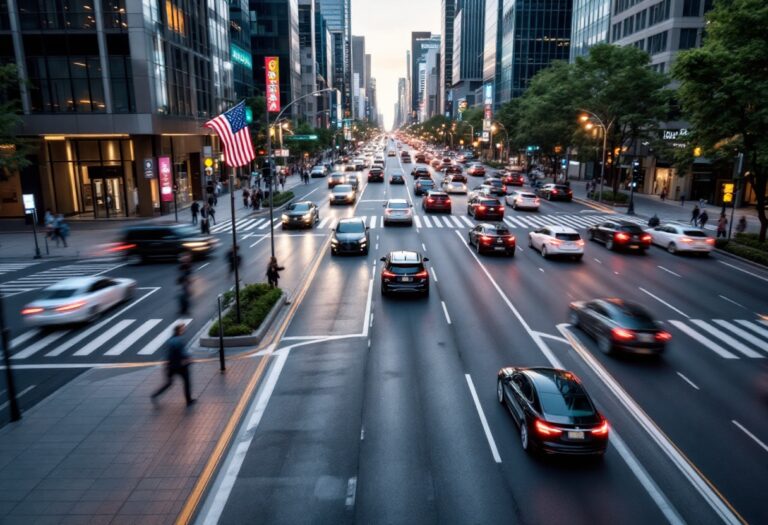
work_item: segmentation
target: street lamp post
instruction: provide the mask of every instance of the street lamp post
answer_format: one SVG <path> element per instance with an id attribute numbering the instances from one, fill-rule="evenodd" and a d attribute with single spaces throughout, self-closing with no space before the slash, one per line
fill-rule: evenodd
<path id="1" fill-rule="evenodd" d="M 501 152 L 501 157 L 500 159 L 503 163 L 504 159 L 504 154 L 506 153 L 508 159 L 509 139 L 507 130 L 503 124 L 497 121 L 493 121 L 492 130 L 494 126 L 500 126 L 505 135 L 505 147 L 503 152 Z"/>
<path id="2" fill-rule="evenodd" d="M 602 119 L 592 112 L 584 109 L 579 109 L 579 111 L 588 114 L 581 117 L 582 122 L 590 121 L 590 117 L 596 120 L 603 131 L 602 156 L 600 179 L 600 190 L 598 198 L 598 202 L 602 202 L 603 192 L 606 157 L 607 140 L 607 136 L 614 122 L 615 118 L 610 121 L 606 127 Z"/>

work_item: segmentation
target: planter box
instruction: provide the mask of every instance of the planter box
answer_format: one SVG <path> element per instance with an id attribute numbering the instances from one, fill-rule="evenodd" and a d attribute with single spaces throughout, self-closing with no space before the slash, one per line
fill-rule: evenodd
<path id="1" fill-rule="evenodd" d="M 287 294 L 283 292 L 261 324 L 258 329 L 249 335 L 237 336 L 223 336 L 224 347 L 228 348 L 247 347 L 257 345 L 261 342 L 267 332 L 277 317 L 280 310 L 286 302 Z M 200 337 L 199 346 L 207 348 L 219 348 L 219 336 L 212 337 L 204 335 Z M 205 324 L 202 334 L 208 334 L 210 327 L 218 319 L 218 315 Z M 228 309 L 222 312 L 222 317 L 230 308 L 234 307 L 234 303 Z"/>

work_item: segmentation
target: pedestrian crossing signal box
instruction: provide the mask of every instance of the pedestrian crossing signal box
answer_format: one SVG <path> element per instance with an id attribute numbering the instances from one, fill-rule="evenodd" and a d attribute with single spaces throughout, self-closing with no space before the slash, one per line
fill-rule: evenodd
<path id="1" fill-rule="evenodd" d="M 722 183 L 723 197 L 723 203 L 733 203 L 734 183 Z"/>

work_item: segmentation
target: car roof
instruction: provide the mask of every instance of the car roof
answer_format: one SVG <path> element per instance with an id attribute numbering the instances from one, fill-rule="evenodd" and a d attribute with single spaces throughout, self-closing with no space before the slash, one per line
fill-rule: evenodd
<path id="1" fill-rule="evenodd" d="M 402 251 L 394 251 L 389 253 L 389 258 L 390 262 L 395 263 L 413 263 L 421 261 L 421 256 L 418 252 L 412 251 L 400 250 Z"/>
<path id="2" fill-rule="evenodd" d="M 549 229 L 554 233 L 574 233 L 578 234 L 578 231 L 576 229 L 564 226 L 556 225 L 545 225 L 541 226 Z"/>
<path id="3" fill-rule="evenodd" d="M 398 204 L 407 204 L 407 201 L 404 199 L 395 198 L 393 199 L 388 199 L 387 204 L 397 203 Z"/>
<path id="4" fill-rule="evenodd" d="M 537 392 L 542 393 L 564 394 L 563 387 L 566 386 L 575 389 L 568 393 L 575 393 L 586 394 L 577 376 L 571 372 L 560 369 L 544 367 L 535 367 L 531 368 L 520 369 L 532 382 Z"/>
<path id="5" fill-rule="evenodd" d="M 339 184 L 332 189 L 335 191 L 348 191 L 353 189 L 352 185 L 350 184 Z"/>
<path id="6" fill-rule="evenodd" d="M 349 223 L 364 223 L 363 219 L 360 217 L 349 217 L 347 218 L 343 218 L 339 219 L 338 224 Z"/>
<path id="7" fill-rule="evenodd" d="M 101 279 L 106 277 L 88 276 L 84 276 L 82 277 L 73 277 L 64 279 L 46 288 L 48 290 L 71 289 L 78 289 L 87 287 Z"/>

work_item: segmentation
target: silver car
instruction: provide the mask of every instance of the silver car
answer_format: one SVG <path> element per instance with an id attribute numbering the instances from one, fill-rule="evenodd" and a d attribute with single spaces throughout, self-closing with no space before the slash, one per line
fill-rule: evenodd
<path id="1" fill-rule="evenodd" d="M 341 184 L 334 187 L 331 192 L 330 199 L 330 204 L 354 204 L 356 199 L 356 191 L 352 185 L 348 184 Z"/>
<path id="2" fill-rule="evenodd" d="M 506 204 L 510 206 L 514 209 L 523 209 L 538 210 L 540 205 L 540 199 L 537 195 L 525 191 L 515 190 L 505 197 Z"/>
<path id="3" fill-rule="evenodd" d="M 412 205 L 403 199 L 389 199 L 384 205 L 385 211 L 383 221 L 384 225 L 395 224 L 405 224 L 412 225 L 413 221 L 413 214 Z"/>

